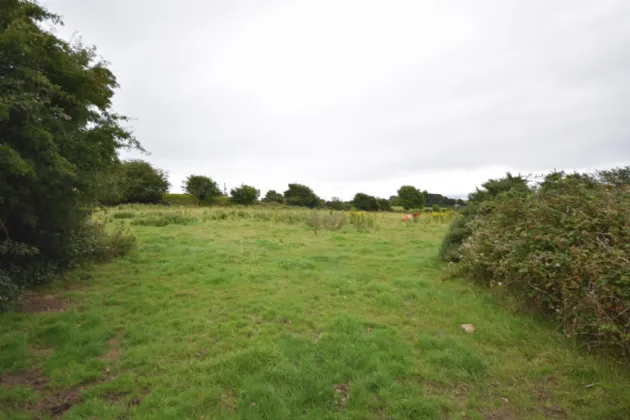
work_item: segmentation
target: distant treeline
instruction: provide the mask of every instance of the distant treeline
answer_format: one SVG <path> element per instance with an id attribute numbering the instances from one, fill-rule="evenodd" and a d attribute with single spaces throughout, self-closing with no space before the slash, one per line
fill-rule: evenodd
<path id="1" fill-rule="evenodd" d="M 111 192 L 103 203 L 110 205 L 125 203 L 164 204 L 181 205 L 252 205 L 260 203 L 317 208 L 328 208 L 336 210 L 391 211 L 397 207 L 407 210 L 416 209 L 448 207 L 466 204 L 463 200 L 423 191 L 413 186 L 403 186 L 398 189 L 397 194 L 386 198 L 375 197 L 361 192 L 357 193 L 351 201 L 344 201 L 334 196 L 330 201 L 323 200 L 308 186 L 296 183 L 288 184 L 287 190 L 282 193 L 271 189 L 261 198 L 260 190 L 250 185 L 241 185 L 232 189 L 228 192 L 220 189 L 218 183 L 209 177 L 201 175 L 191 175 L 185 179 L 182 185 L 185 194 L 168 194 L 170 185 L 166 172 L 154 167 L 150 163 L 140 160 L 128 160 L 120 163 Z"/>

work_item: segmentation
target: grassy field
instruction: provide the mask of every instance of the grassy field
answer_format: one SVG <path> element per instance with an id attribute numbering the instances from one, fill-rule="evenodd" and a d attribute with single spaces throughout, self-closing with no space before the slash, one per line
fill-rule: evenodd
<path id="1" fill-rule="evenodd" d="M 378 215 L 359 229 L 347 224 L 337 231 L 318 227 L 309 211 L 261 209 L 162 209 L 147 207 L 114 208 L 99 217 L 128 225 L 138 238 L 138 248 L 128 257 L 89 269 L 73 271 L 53 286 L 28 295 L 18 310 L 0 315 L 0 419 L 55 418 L 81 419 L 440 419 L 444 418 L 505 419 L 567 418 L 604 419 L 627 418 L 630 411 L 630 373 L 625 366 L 580 353 L 573 344 L 545 323 L 498 306 L 487 292 L 457 279 L 449 279 L 436 255 L 446 225 L 431 220 L 402 226 L 399 214 Z M 460 324 L 475 324 L 474 333 L 463 332 Z M 324 211 L 316 219 L 328 217 Z"/>

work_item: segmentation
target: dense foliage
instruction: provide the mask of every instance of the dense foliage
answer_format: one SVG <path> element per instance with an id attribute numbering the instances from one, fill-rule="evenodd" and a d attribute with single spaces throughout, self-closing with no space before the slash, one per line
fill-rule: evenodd
<path id="1" fill-rule="evenodd" d="M 240 187 L 234 188 L 230 190 L 231 197 L 231 201 L 236 204 L 245 205 L 252 205 L 256 203 L 260 195 L 260 190 L 259 190 L 252 186 L 246 185 L 241 185 Z"/>
<path id="2" fill-rule="evenodd" d="M 59 19 L 34 2 L 19 0 L 4 0 L 0 7 L 0 304 L 17 295 L 22 288 L 30 284 L 48 281 L 54 274 L 87 258 L 105 253 L 107 237 L 99 226 L 89 224 L 88 220 L 96 203 L 108 198 L 118 160 L 117 152 L 120 148 L 140 146 L 122 124 L 126 119 L 111 112 L 111 99 L 117 86 L 115 77 L 92 49 L 79 45 L 71 45 L 42 28 L 44 22 L 59 23 Z"/>
<path id="3" fill-rule="evenodd" d="M 380 211 L 390 211 L 392 210 L 392 206 L 389 200 L 388 199 L 380 198 L 378 199 L 377 199 Z"/>
<path id="4" fill-rule="evenodd" d="M 288 189 L 284 192 L 284 196 L 286 204 L 292 206 L 300 206 L 312 208 L 321 207 L 323 202 L 313 191 L 311 188 L 300 184 L 293 183 L 288 185 Z"/>
<path id="5" fill-rule="evenodd" d="M 425 204 L 425 196 L 420 190 L 415 187 L 411 186 L 402 186 L 398 191 L 398 205 L 402 206 L 405 210 L 414 209 L 419 209 L 424 208 Z"/>
<path id="6" fill-rule="evenodd" d="M 346 210 L 350 210 L 352 206 L 350 203 L 346 203 L 341 200 L 337 197 L 333 197 L 331 200 L 326 202 L 326 207 L 333 210 L 339 210 L 337 211 Z"/>
<path id="7" fill-rule="evenodd" d="M 163 202 L 163 197 L 168 191 L 169 183 L 167 174 L 163 171 L 153 167 L 150 163 L 140 160 L 131 160 L 121 163 L 119 170 L 119 179 L 121 195 L 121 202 L 126 203 L 134 203 L 155 204 Z"/>
<path id="8" fill-rule="evenodd" d="M 358 210 L 367 211 L 378 211 L 380 207 L 379 203 L 377 198 L 363 193 L 356 193 L 352 201 L 353 206 Z"/>
<path id="9" fill-rule="evenodd" d="M 217 183 L 212 179 L 206 176 L 196 175 L 189 175 L 184 181 L 182 185 L 183 190 L 188 194 L 196 197 L 199 203 L 222 195 L 221 191 Z"/>
<path id="10" fill-rule="evenodd" d="M 269 190 L 261 201 L 267 203 L 271 203 L 284 204 L 284 196 L 280 193 L 279 193 L 274 190 Z"/>
<path id="11" fill-rule="evenodd" d="M 464 217 L 453 222 L 448 232 L 443 239 L 440 250 L 440 256 L 443 260 L 451 262 L 457 262 L 461 259 L 458 250 L 461 245 L 470 235 L 472 231 L 469 225 L 472 218 L 475 214 L 480 204 L 495 197 L 500 194 L 512 190 L 525 193 L 530 191 L 526 178 L 519 175 L 514 177 L 508 172 L 505 177 L 498 179 L 490 179 L 468 196 L 468 205 L 463 211 Z"/>
<path id="12" fill-rule="evenodd" d="M 567 335 L 579 338 L 581 343 L 590 348 L 601 346 L 614 347 L 630 355 L 630 241 L 630 186 L 622 181 L 623 169 L 600 175 L 552 173 L 531 189 L 516 177 L 494 180 L 483 190 L 476 192 L 477 209 L 467 218 L 462 229 L 462 221 L 457 221 L 449 235 L 455 235 L 464 228 L 467 236 L 455 251 L 450 250 L 460 261 L 458 268 L 471 279 L 519 298 L 529 306 L 556 319 Z"/>

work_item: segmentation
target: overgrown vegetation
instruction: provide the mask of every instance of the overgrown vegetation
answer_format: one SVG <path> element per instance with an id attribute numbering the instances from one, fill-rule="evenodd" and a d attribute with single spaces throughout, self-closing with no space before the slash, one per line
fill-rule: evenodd
<path id="1" fill-rule="evenodd" d="M 55 274 L 91 258 L 117 255 L 128 247 L 115 245 L 118 241 L 127 242 L 121 230 L 109 238 L 103 229 L 90 224 L 89 220 L 97 202 L 110 200 L 116 183 L 114 175 L 119 164 L 117 151 L 122 148 L 140 148 L 138 142 L 123 125 L 127 119 L 112 112 L 111 101 L 117 84 L 114 76 L 94 50 L 79 43 L 69 44 L 42 28 L 44 23 L 58 24 L 60 19 L 36 3 L 28 1 L 8 0 L 0 2 L 0 307 L 17 296 L 24 287 L 48 282 Z"/>
<path id="2" fill-rule="evenodd" d="M 568 336 L 577 338 L 586 348 L 614 348 L 630 356 L 630 222 L 630 186 L 619 181 L 628 170 L 607 171 L 604 176 L 581 174 L 552 173 L 548 175 L 532 189 L 523 186 L 522 182 L 509 177 L 492 182 L 486 190 L 476 192 L 470 201 L 476 203 L 475 209 L 465 219 L 454 224 L 442 245 L 441 256 L 453 260 L 460 260 L 459 271 L 475 281 L 518 298 L 529 308 L 548 315 L 557 321 Z M 521 186 L 509 189 L 508 184 Z"/>

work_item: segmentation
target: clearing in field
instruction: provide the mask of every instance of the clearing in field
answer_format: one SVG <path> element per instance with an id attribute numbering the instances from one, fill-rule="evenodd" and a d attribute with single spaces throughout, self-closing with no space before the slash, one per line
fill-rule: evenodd
<path id="1" fill-rule="evenodd" d="M 27 296 L 18 310 L 0 315 L 0 417 L 11 419 L 61 417 L 71 419 L 430 419 L 453 418 L 492 419 L 578 418 L 599 419 L 626 418 L 630 405 L 627 367 L 576 351 L 574 345 L 541 320 L 515 314 L 497 305 L 486 291 L 456 279 L 446 279 L 444 265 L 437 261 L 437 250 L 446 225 L 429 219 L 403 225 L 398 214 L 380 214 L 370 221 L 356 220 L 359 230 L 340 213 L 253 209 L 213 209 L 175 210 L 136 206 L 111 210 L 103 217 L 129 225 L 138 238 L 138 249 L 125 258 L 87 270 L 74 270 L 55 286 Z M 460 325 L 473 324 L 476 330 L 469 334 Z"/>

